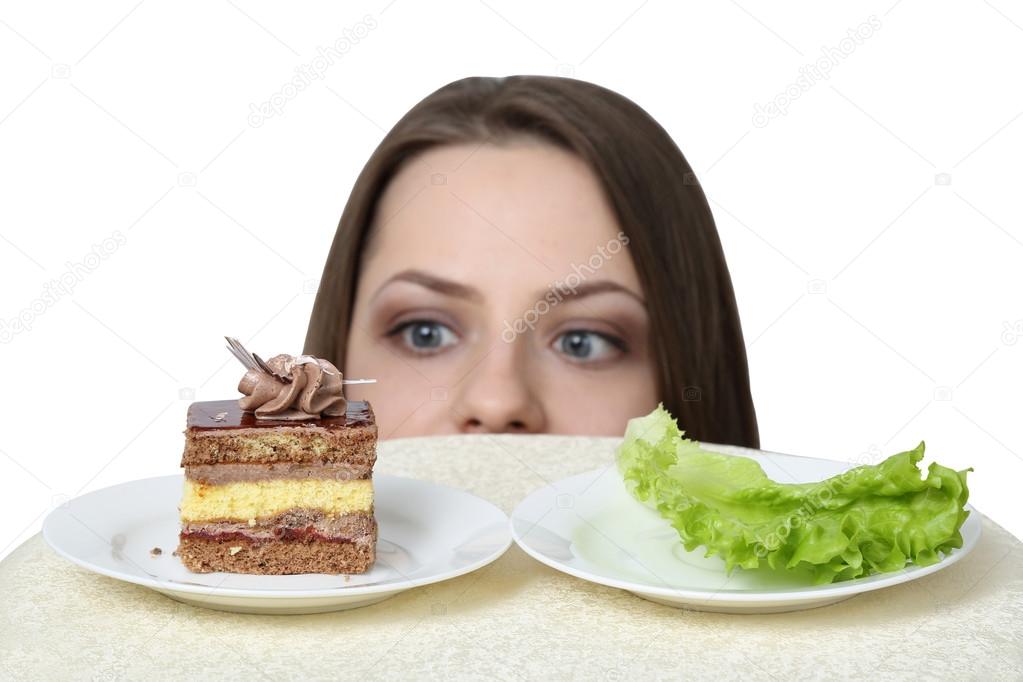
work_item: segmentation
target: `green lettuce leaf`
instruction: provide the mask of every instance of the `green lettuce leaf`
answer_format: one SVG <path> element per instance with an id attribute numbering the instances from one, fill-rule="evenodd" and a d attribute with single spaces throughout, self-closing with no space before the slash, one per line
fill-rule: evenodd
<path id="1" fill-rule="evenodd" d="M 924 566 L 938 562 L 943 554 L 962 545 L 960 529 L 968 514 L 964 507 L 968 499 L 967 470 L 958 472 L 933 462 L 924 478 L 918 465 L 924 454 L 924 444 L 892 456 L 877 465 L 860 466 L 824 481 L 800 484 L 777 483 L 769 478 L 755 460 L 705 451 L 698 443 L 685 438 L 672 416 L 661 405 L 648 416 L 631 420 L 615 459 L 628 491 L 638 500 L 656 509 L 676 529 L 687 552 L 704 545 L 707 556 L 721 556 L 729 572 L 736 568 L 810 569 L 818 585 L 882 572 L 901 570 L 909 563 Z"/>

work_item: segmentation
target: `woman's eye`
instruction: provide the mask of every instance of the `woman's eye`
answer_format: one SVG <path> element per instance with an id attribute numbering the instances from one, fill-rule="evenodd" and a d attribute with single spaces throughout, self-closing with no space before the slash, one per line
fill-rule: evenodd
<path id="1" fill-rule="evenodd" d="M 397 337 L 405 347 L 415 353 L 426 354 L 437 352 L 457 341 L 457 337 L 450 327 L 440 323 L 431 321 L 412 321 L 403 323 L 388 333 L 388 336 Z"/>
<path id="2" fill-rule="evenodd" d="M 562 334 L 556 339 L 554 344 L 555 350 L 563 354 L 573 361 L 578 362 L 594 362 L 606 360 L 616 357 L 625 351 L 624 343 L 620 340 L 596 332 L 581 330 L 573 330 Z"/>

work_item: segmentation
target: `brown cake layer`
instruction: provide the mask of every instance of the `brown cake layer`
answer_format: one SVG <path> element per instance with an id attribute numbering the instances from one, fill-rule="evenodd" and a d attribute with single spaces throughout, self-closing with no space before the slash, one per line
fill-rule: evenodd
<path id="1" fill-rule="evenodd" d="M 177 552 L 178 557 L 189 570 L 196 573 L 223 572 L 274 575 L 313 573 L 336 574 L 354 574 L 367 572 L 375 560 L 375 534 L 347 542 L 317 540 L 256 542 L 240 538 L 181 537 Z"/>
<path id="2" fill-rule="evenodd" d="M 308 538 L 339 542 L 354 540 L 367 535 L 376 536 L 377 526 L 372 513 L 354 513 L 337 516 L 327 516 L 321 511 L 313 509 L 293 509 L 269 518 L 255 519 L 249 522 L 229 521 L 186 522 L 181 525 L 181 535 L 192 537 L 207 537 L 218 535 L 242 537 L 252 541 L 301 539 Z"/>
<path id="3" fill-rule="evenodd" d="M 182 467 L 207 464 L 295 462 L 300 463 L 346 463 L 356 467 L 372 468 L 376 455 L 377 427 L 372 409 L 366 401 L 348 401 L 346 416 L 297 421 L 257 419 L 254 414 L 242 411 L 237 400 L 195 402 L 189 407 L 185 447 L 181 462 Z"/>
<path id="4" fill-rule="evenodd" d="M 310 479 L 333 480 L 359 480 L 371 478 L 372 462 L 363 461 L 351 461 L 322 464 L 317 463 L 276 462 L 264 464 L 231 463 L 190 465 L 185 467 L 185 477 L 207 485 L 216 485 L 239 482 L 263 481 L 277 479 L 297 480 Z"/>

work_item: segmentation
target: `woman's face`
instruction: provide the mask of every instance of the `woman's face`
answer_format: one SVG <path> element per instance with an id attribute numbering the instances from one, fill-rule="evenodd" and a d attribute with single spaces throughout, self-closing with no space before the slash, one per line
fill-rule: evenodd
<path id="1" fill-rule="evenodd" d="M 644 298 L 626 242 L 595 175 L 581 159 L 550 145 L 525 141 L 505 146 L 491 144 L 437 147 L 423 154 L 400 170 L 381 197 L 369 246 L 363 255 L 344 370 L 347 377 L 378 379 L 377 385 L 349 386 L 348 397 L 372 401 L 383 438 L 438 434 L 504 432 L 621 435 L 629 418 L 648 413 L 657 403 Z"/>

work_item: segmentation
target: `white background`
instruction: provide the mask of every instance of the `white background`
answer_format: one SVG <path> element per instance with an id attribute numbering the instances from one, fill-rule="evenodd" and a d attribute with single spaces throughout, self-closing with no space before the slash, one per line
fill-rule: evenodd
<path id="1" fill-rule="evenodd" d="M 764 448 L 866 463 L 927 440 L 929 456 L 954 467 L 973 466 L 971 502 L 1019 537 L 1023 537 L 1020 506 L 1023 339 L 1023 167 L 1022 10 L 1005 0 L 954 3 L 888 0 L 832 10 L 812 2 L 770 7 L 752 3 L 558 3 L 462 2 L 431 11 L 410 0 L 304 5 L 249 1 L 128 2 L 3 5 L 0 13 L 0 325 L 25 314 L 32 328 L 3 335 L 0 404 L 0 558 L 37 530 L 47 510 L 82 491 L 178 470 L 186 403 L 236 395 L 238 368 L 223 349 L 222 334 L 235 334 L 264 352 L 300 351 L 319 273 L 351 183 L 384 132 L 422 96 L 459 76 L 525 73 L 572 75 L 616 89 L 645 107 L 676 138 L 711 198 L 741 306 Z M 316 81 L 256 128 L 249 124 L 250 105 L 268 100 L 327 47 L 370 15 L 374 27 Z M 800 73 L 873 15 L 880 26 L 833 65 L 829 78 L 798 88 Z M 755 105 L 769 103 L 795 83 L 798 91 L 783 114 L 754 126 Z M 91 268 L 80 267 L 94 247 L 119 232 L 124 242 Z M 40 304 L 48 281 L 73 278 L 74 288 Z"/>

